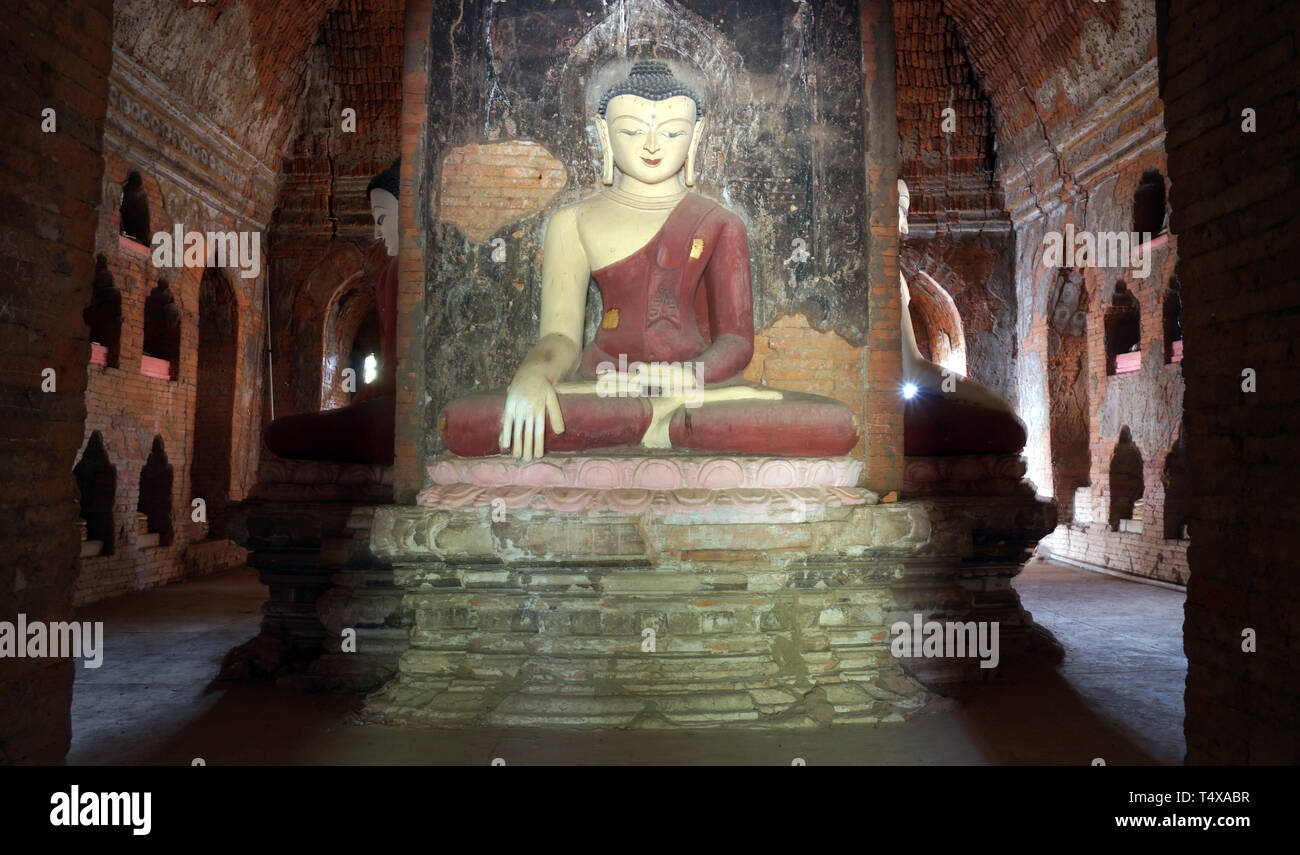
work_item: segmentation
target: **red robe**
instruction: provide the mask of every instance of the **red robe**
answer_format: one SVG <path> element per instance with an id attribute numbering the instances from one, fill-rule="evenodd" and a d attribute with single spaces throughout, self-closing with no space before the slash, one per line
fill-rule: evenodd
<path id="1" fill-rule="evenodd" d="M 705 386 L 742 384 L 741 375 L 753 354 L 752 292 L 747 234 L 740 218 L 701 196 L 689 194 L 678 204 L 660 230 L 639 251 L 591 273 L 601 292 L 606 316 L 592 344 L 584 350 L 575 375 L 594 379 L 598 365 L 640 362 L 702 362 Z M 782 400 L 743 400 L 680 409 L 669 422 L 669 436 L 673 447 L 703 452 L 801 456 L 828 456 L 848 453 L 859 440 L 852 410 L 839 400 L 787 392 Z M 603 397 L 596 395 L 561 395 L 559 401 L 567 430 L 556 436 L 546 424 L 546 451 L 575 451 L 638 444 L 651 421 L 652 407 L 646 398 Z M 498 442 L 506 394 L 499 392 L 468 396 L 445 407 L 438 425 L 446 447 L 459 456 L 474 457 L 501 454 Z"/>

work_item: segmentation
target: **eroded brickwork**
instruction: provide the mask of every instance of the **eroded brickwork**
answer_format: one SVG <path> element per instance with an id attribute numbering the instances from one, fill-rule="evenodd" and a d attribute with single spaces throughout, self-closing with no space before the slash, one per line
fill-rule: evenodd
<path id="1" fill-rule="evenodd" d="M 8 621 L 21 612 L 34 620 L 65 621 L 73 619 L 72 594 L 76 581 L 78 494 L 73 471 L 86 411 L 85 395 L 90 348 L 81 311 L 89 304 L 94 273 L 95 227 L 103 164 L 101 140 L 108 96 L 112 4 L 106 0 L 90 0 L 69 16 L 55 4 L 6 4 L 0 20 L 4 92 L 0 137 L 4 149 L 0 268 L 6 281 L 0 301 L 0 346 L 6 370 L 0 374 L 0 432 L 5 477 L 0 484 L 4 559 L 0 563 L 0 614 Z M 64 659 L 0 658 L 0 763 L 59 762 L 69 746 L 73 660 Z M 42 110 L 54 110 L 55 131 L 42 133 Z M 42 391 L 43 370 L 54 369 L 54 391 Z"/>
<path id="2" fill-rule="evenodd" d="M 209 134 L 207 144 L 188 127 L 167 127 L 166 119 L 178 108 L 173 94 L 160 94 L 143 84 L 148 75 L 120 54 L 112 77 L 95 244 L 121 296 L 121 321 L 116 351 L 89 367 L 82 454 L 96 435 L 117 478 L 112 510 L 114 535 L 111 549 L 89 545 L 83 550 L 74 598 L 80 604 L 162 584 L 241 561 L 244 553 L 224 537 L 226 503 L 243 497 L 255 479 L 264 342 L 264 269 L 255 277 L 244 277 L 235 259 L 225 267 L 157 266 L 152 250 L 152 236 L 161 232 L 257 232 L 262 253 L 266 212 L 222 182 L 222 159 L 235 150 L 228 140 Z M 132 204 L 148 207 L 150 246 L 122 235 L 123 188 L 132 172 L 141 176 L 140 190 L 132 190 Z M 175 326 L 151 337 L 149 299 L 166 282 Z M 143 473 L 151 455 L 164 457 L 171 470 L 170 489 L 155 497 Z M 192 500 L 203 499 L 206 520 L 194 521 Z M 157 508 L 147 523 L 138 519 L 144 507 Z"/>

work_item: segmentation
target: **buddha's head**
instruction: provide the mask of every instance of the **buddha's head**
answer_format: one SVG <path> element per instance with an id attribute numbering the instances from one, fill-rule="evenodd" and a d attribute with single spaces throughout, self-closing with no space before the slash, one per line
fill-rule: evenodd
<path id="1" fill-rule="evenodd" d="M 389 256 L 398 256 L 398 197 L 400 190 L 400 156 L 383 172 L 372 178 L 366 190 L 371 204 L 375 227 L 375 237 L 384 241 Z"/>
<path id="2" fill-rule="evenodd" d="M 676 77 L 664 62 L 642 61 L 634 64 L 627 77 L 611 86 L 601 97 L 596 123 L 603 154 L 602 181 L 606 184 L 613 184 L 615 165 L 627 176 L 646 184 L 657 184 L 673 178 L 684 169 L 684 180 L 689 187 L 695 184 L 695 155 L 703 122 L 703 108 L 699 97 Z"/>

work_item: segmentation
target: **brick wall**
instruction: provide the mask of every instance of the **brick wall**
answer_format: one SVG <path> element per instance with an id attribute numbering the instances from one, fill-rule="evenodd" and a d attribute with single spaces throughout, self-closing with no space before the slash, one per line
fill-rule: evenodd
<path id="1" fill-rule="evenodd" d="M 5 282 L 0 300 L 0 348 L 6 370 L 0 372 L 0 445 L 5 476 L 0 486 L 0 528 L 4 558 L 0 565 L 0 619 L 13 621 L 19 612 L 34 620 L 71 620 L 78 540 L 76 521 L 80 509 L 72 470 L 81 440 L 89 344 L 81 310 L 89 303 L 94 272 L 95 229 L 102 171 L 101 138 L 106 110 L 112 4 L 106 0 L 86 0 L 72 14 L 68 3 L 5 3 L 0 18 L 0 85 L 3 197 L 0 201 L 0 268 Z M 0 763 L 57 762 L 69 747 L 72 660 L 0 658 Z M 56 111 L 57 131 L 41 133 L 41 111 L 48 106 Z M 55 369 L 56 391 L 41 392 L 43 368 Z"/>
<path id="2" fill-rule="evenodd" d="M 116 474 L 116 493 L 113 500 L 114 544 L 112 553 L 81 557 L 73 601 L 79 605 L 135 590 L 143 590 L 240 561 L 245 553 L 223 537 L 224 504 L 245 495 L 254 477 L 256 458 L 247 452 L 258 401 L 252 393 L 262 372 L 259 356 L 263 311 L 254 297 L 254 286 L 234 269 L 156 268 L 149 248 L 121 237 L 119 207 L 123 182 L 131 171 L 141 172 L 152 232 L 170 231 L 177 222 L 187 230 L 235 230 L 240 228 L 228 217 L 196 222 L 194 208 L 168 193 L 150 168 L 151 159 L 114 150 L 105 153 L 95 242 L 122 297 L 122 323 L 116 364 L 88 366 L 82 451 L 97 432 Z M 166 279 L 179 314 L 179 352 L 169 380 L 146 375 L 142 370 L 145 341 L 145 302 L 160 280 Z M 136 524 L 141 495 L 141 476 L 156 438 L 160 440 L 172 473 L 169 520 L 171 535 L 158 544 Z M 209 314 L 206 335 L 200 328 L 200 287 L 206 274 L 217 298 L 205 301 Z M 193 522 L 191 500 L 204 498 L 208 522 Z"/>
<path id="3" fill-rule="evenodd" d="M 1187 583 L 1187 541 L 1167 533 L 1164 474 L 1168 457 L 1182 431 L 1183 364 L 1168 360 L 1165 313 L 1178 260 L 1178 235 L 1154 236 L 1148 246 L 1149 270 L 1126 263 L 1104 266 L 1080 265 L 1073 272 L 1045 264 L 1045 236 L 1075 233 L 1131 232 L 1134 224 L 1134 198 L 1144 175 L 1166 172 L 1161 103 L 1158 99 L 1153 37 L 1151 48 L 1132 57 L 1133 71 L 1072 119 L 1061 114 L 1053 148 L 1040 141 L 1036 150 L 1021 153 L 1024 161 L 1001 166 L 1016 232 L 1017 409 L 1029 428 L 1029 475 L 1043 495 L 1052 495 L 1065 506 L 1060 528 L 1042 542 L 1041 553 L 1075 564 L 1178 585 Z M 1111 527 L 1111 461 L 1121 434 L 1127 428 L 1142 459 L 1143 519 L 1120 530 Z M 1140 370 L 1114 374 L 1108 354 L 1106 319 L 1121 279 L 1140 308 Z M 1062 305 L 1061 293 L 1067 279 L 1081 294 L 1071 305 Z M 1082 339 L 1068 334 L 1078 332 L 1078 312 L 1082 312 Z M 1086 471 L 1081 434 L 1086 430 Z"/>
<path id="4" fill-rule="evenodd" d="M 1300 612 L 1300 577 L 1297 573 L 1295 479 L 1300 467 L 1300 377 L 1295 358 L 1300 333 L 1294 248 L 1300 245 L 1300 227 L 1295 212 L 1298 63 L 1295 36 L 1300 27 L 1300 6 L 1290 3 L 1189 1 L 1168 7 L 1168 40 L 1160 52 L 1168 62 L 1162 70 L 1173 208 L 1173 230 L 1178 234 L 1186 343 L 1186 447 L 1190 468 L 1190 567 L 1184 645 L 1188 658 L 1185 729 L 1189 763 L 1297 763 L 1300 759 L 1300 648 L 1295 621 Z M 1257 633 L 1256 653 L 1242 652 L 1242 634 L 1247 627 Z M 1242 370 L 1256 370 L 1256 392 L 1242 391 Z M 1243 109 L 1256 111 L 1256 132 L 1243 133 Z"/>
<path id="5" fill-rule="evenodd" d="M 783 316 L 756 333 L 754 355 L 744 373 L 745 380 L 779 389 L 798 390 L 837 399 L 852 406 L 859 429 L 865 424 L 866 410 L 865 388 L 863 381 L 865 358 L 864 348 L 854 347 L 833 331 L 821 332 L 811 327 L 806 316 L 800 313 Z M 859 458 L 864 455 L 864 443 L 860 440 L 851 453 Z"/>

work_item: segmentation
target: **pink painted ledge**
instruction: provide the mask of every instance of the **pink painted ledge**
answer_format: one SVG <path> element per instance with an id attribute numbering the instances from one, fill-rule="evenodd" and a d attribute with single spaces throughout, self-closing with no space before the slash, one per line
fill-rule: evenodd
<path id="1" fill-rule="evenodd" d="M 1135 352 L 1123 353 L 1115 355 L 1115 367 L 1114 374 L 1117 375 L 1136 372 L 1140 370 L 1142 354 L 1140 350 Z"/>
<path id="2" fill-rule="evenodd" d="M 140 373 L 145 376 L 163 380 L 171 380 L 171 374 L 170 363 L 168 360 L 160 359 L 146 355 L 142 355 Z"/>
<path id="3" fill-rule="evenodd" d="M 151 253 L 150 247 L 123 233 L 119 233 L 119 247 L 137 255 L 149 256 Z"/>
<path id="4" fill-rule="evenodd" d="M 553 454 L 525 465 L 507 457 L 469 459 L 447 456 L 428 468 L 433 485 L 465 484 L 487 486 L 569 487 L 599 489 L 649 489 L 653 490 L 827 487 L 855 487 L 864 467 L 863 461 L 853 457 L 813 458 L 758 457 L 688 455 L 659 457 L 607 455 L 598 456 Z"/>
<path id="5" fill-rule="evenodd" d="M 525 509 L 573 512 L 661 513 L 701 522 L 780 517 L 796 522 L 817 519 L 828 510 L 876 503 L 877 495 L 856 485 L 865 464 L 853 457 L 823 458 L 730 457 L 684 455 L 659 457 L 606 455 L 596 456 L 554 454 L 525 465 L 508 458 L 465 459 L 447 456 L 428 468 L 433 484 L 417 495 L 417 506 L 444 509 L 498 506 L 512 510 Z"/>

